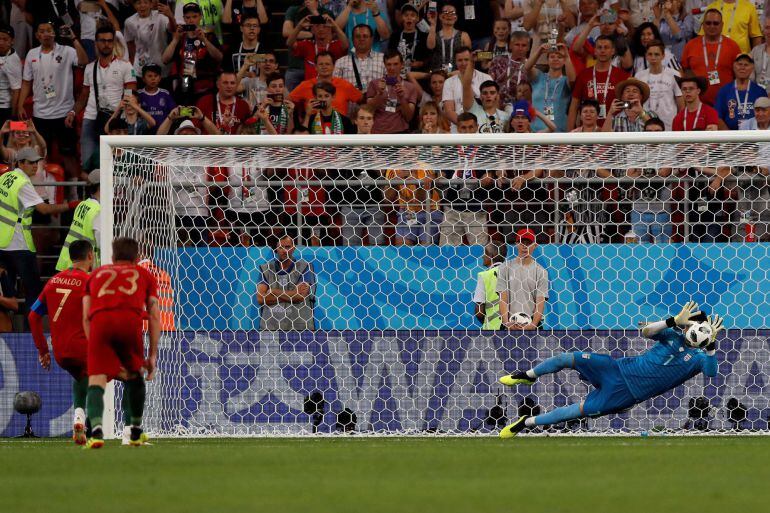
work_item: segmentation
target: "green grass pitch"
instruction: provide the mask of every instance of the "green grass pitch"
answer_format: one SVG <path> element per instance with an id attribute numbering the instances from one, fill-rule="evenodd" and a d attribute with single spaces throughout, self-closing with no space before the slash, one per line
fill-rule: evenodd
<path id="1" fill-rule="evenodd" d="M 101 451 L 85 451 L 64 440 L 0 440 L 0 510 L 7 513 L 60 512 L 160 512 L 331 512 L 335 513 L 418 512 L 618 513 L 757 512 L 770 509 L 770 437 L 530 438 L 523 436 L 505 442 L 491 437 L 477 438 L 192 439 L 158 440 L 153 447 L 129 448 L 110 441 Z"/>

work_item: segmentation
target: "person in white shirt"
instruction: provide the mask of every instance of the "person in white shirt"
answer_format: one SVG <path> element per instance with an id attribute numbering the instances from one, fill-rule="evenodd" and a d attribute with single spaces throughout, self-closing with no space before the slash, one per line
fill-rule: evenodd
<path id="1" fill-rule="evenodd" d="M 456 131 L 457 115 L 463 112 L 463 86 L 460 78 L 460 74 L 464 73 L 469 66 L 474 66 L 471 48 L 464 46 L 458 48 L 455 54 L 455 62 L 458 73 L 447 79 L 444 84 L 442 98 L 444 115 L 449 119 L 453 126 L 453 131 Z M 491 76 L 487 74 L 474 69 L 471 81 L 471 86 L 475 98 L 480 98 L 480 86 L 484 82 L 493 80 Z"/>
<path id="2" fill-rule="evenodd" d="M 663 62 L 665 46 L 661 41 L 653 41 L 647 46 L 645 55 L 648 67 L 636 73 L 636 78 L 648 84 L 650 88 L 650 94 L 648 99 L 643 105 L 645 110 L 654 111 L 664 123 L 666 132 L 672 129 L 672 122 L 678 111 L 684 107 L 684 100 L 676 80 L 680 73 L 668 67 L 663 67 Z"/>
<path id="3" fill-rule="evenodd" d="M 86 66 L 82 91 L 74 109 L 76 114 L 85 110 L 81 135 L 81 162 L 84 169 L 97 168 L 98 156 L 98 140 L 108 119 L 117 108 L 124 96 L 124 90 L 136 90 L 136 78 L 132 65 L 128 62 L 119 59 L 113 55 L 115 40 L 115 30 L 111 27 L 101 27 L 96 31 L 97 60 Z M 68 126 L 72 125 L 71 120 Z"/>
<path id="4" fill-rule="evenodd" d="M 18 55 L 13 48 L 15 33 L 13 28 L 9 26 L 0 26 L 0 127 L 9 119 L 17 114 L 18 96 L 20 92 L 22 79 L 22 65 Z"/>
<path id="5" fill-rule="evenodd" d="M 55 42 L 56 33 L 53 25 L 49 22 L 43 22 L 36 27 L 36 36 L 42 45 L 29 51 L 26 57 L 23 70 L 21 91 L 18 98 L 17 111 L 21 117 L 26 117 L 24 104 L 29 95 L 33 95 L 33 115 L 34 125 L 44 138 L 50 152 L 57 146 L 67 177 L 71 179 L 82 178 L 76 158 L 76 148 L 75 131 L 71 130 L 75 117 L 73 107 L 75 102 L 73 89 L 74 81 L 73 67 L 85 65 L 88 61 L 86 52 L 77 39 L 72 39 L 73 47 L 60 45 Z"/>
<path id="6" fill-rule="evenodd" d="M 474 114 L 478 122 L 478 133 L 503 133 L 508 123 L 510 115 L 505 111 L 499 109 L 499 85 L 493 81 L 485 81 L 480 86 L 481 105 L 476 101 L 471 84 L 473 71 L 473 67 L 469 66 L 460 75 L 463 88 L 463 105 L 464 111 Z"/>
<path id="7" fill-rule="evenodd" d="M 162 3 L 157 3 L 157 10 L 153 8 L 154 0 L 133 0 L 133 6 L 136 11 L 135 14 L 126 19 L 124 27 L 125 36 L 131 61 L 134 63 L 134 69 L 136 76 L 141 76 L 143 66 L 150 64 L 161 65 L 162 77 L 168 76 L 168 67 L 162 62 L 162 54 L 167 44 L 167 34 L 173 34 L 176 30 L 176 22 L 169 6 Z"/>

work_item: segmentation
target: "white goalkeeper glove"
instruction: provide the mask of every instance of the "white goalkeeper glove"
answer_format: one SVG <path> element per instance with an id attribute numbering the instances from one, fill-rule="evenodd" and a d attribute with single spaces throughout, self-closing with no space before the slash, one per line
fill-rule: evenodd
<path id="1" fill-rule="evenodd" d="M 676 327 L 674 326 L 684 327 L 688 326 L 691 318 L 696 316 L 701 313 L 698 309 L 698 305 L 693 301 L 688 301 L 682 308 L 680 313 L 666 320 L 667 327 Z"/>
<path id="2" fill-rule="evenodd" d="M 715 350 L 716 346 L 715 342 L 719 332 L 725 330 L 724 326 L 724 322 L 723 318 L 716 314 L 715 315 L 707 317 L 707 321 L 711 328 L 712 332 L 710 342 L 706 348 L 707 351 Z"/>

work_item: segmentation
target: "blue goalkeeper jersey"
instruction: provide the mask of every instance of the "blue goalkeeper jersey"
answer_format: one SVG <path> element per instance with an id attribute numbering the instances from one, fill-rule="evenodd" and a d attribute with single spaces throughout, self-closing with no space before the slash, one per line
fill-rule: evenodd
<path id="1" fill-rule="evenodd" d="M 633 396 L 640 402 L 672 389 L 698 374 L 702 372 L 707 376 L 712 377 L 716 375 L 717 367 L 716 357 L 707 355 L 702 349 L 697 349 L 686 345 L 683 334 L 669 328 L 649 338 L 659 342 L 640 356 L 628 357 L 618 360 L 620 372 Z"/>

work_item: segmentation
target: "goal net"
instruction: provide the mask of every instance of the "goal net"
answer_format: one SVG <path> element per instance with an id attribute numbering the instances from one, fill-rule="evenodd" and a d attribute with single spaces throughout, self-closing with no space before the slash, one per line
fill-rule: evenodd
<path id="1" fill-rule="evenodd" d="M 139 240 L 144 262 L 160 279 L 163 323 L 158 376 L 149 386 L 145 428 L 157 436 L 280 436 L 322 433 L 393 434 L 492 434 L 520 415 L 541 412 L 583 400 L 592 387 L 572 369 L 540 378 L 534 385 L 508 389 L 496 381 L 501 375 L 528 368 L 561 351 L 590 351 L 618 358 L 639 355 L 656 342 L 641 337 L 640 325 L 672 316 L 689 299 L 724 317 L 729 330 L 718 339 L 718 376 L 698 376 L 623 413 L 550 427 L 552 433 L 606 434 L 663 431 L 674 433 L 768 432 L 770 372 L 770 243 L 769 132 L 747 132 L 365 136 L 224 136 L 102 137 L 103 260 L 109 261 L 111 237 L 125 234 Z M 114 429 L 121 430 L 120 385 L 116 385 Z M 519 261 L 529 251 L 534 262 Z"/>

